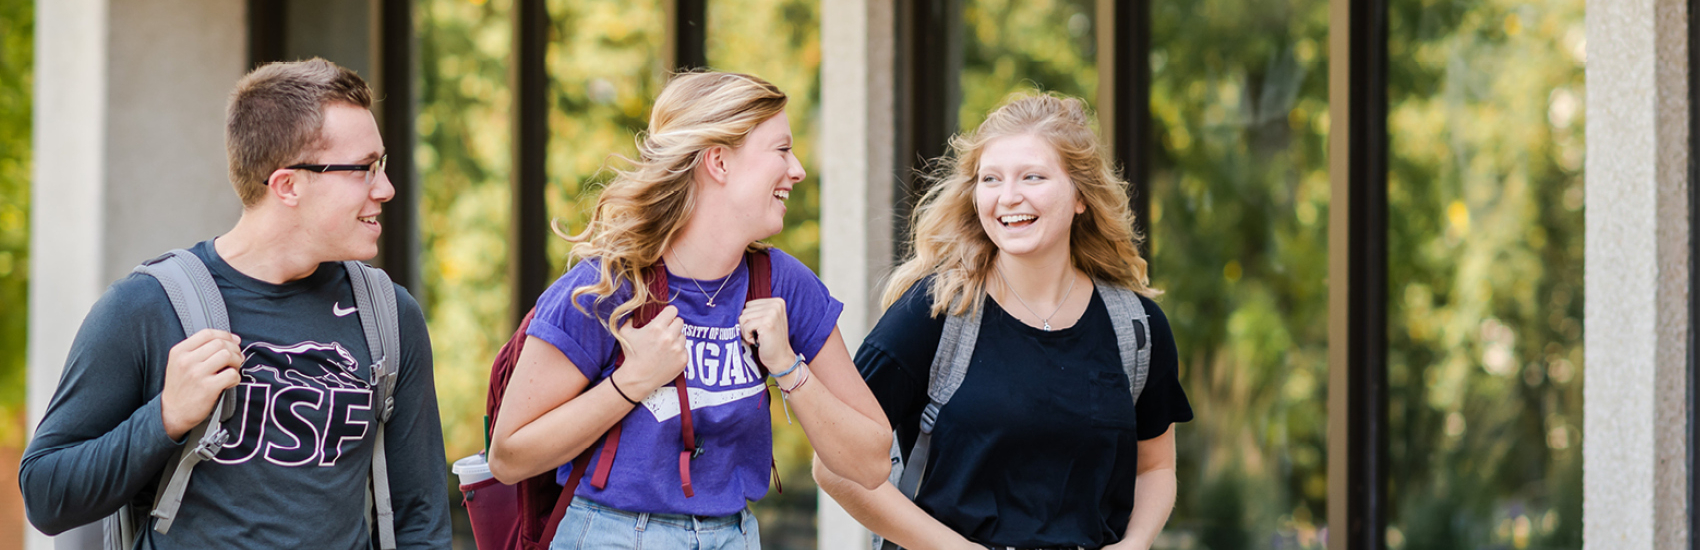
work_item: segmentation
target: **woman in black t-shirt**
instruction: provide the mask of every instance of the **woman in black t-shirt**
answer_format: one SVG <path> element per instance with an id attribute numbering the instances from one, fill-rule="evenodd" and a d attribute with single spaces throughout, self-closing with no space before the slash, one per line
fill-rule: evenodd
<path id="1" fill-rule="evenodd" d="M 972 133 L 951 139 L 952 152 L 914 212 L 913 256 L 896 269 L 882 299 L 889 309 L 864 341 L 854 360 L 879 400 L 906 454 L 915 443 L 920 414 L 927 404 L 930 370 L 947 315 L 982 315 L 967 377 L 937 417 L 923 477 L 913 503 L 889 482 L 871 491 L 848 482 L 816 461 L 815 475 L 822 488 L 865 526 L 905 548 L 1106 548 L 1146 550 L 1165 524 L 1176 496 L 1174 423 L 1191 420 L 1192 412 L 1177 377 L 1177 355 L 1170 326 L 1155 302 L 1136 243 L 1125 185 L 1106 160 L 1083 101 L 1051 95 L 1020 97 L 997 109 Z M 1149 317 L 1152 354 L 1147 382 L 1135 406 L 1100 285 L 1115 285 L 1135 292 Z"/>

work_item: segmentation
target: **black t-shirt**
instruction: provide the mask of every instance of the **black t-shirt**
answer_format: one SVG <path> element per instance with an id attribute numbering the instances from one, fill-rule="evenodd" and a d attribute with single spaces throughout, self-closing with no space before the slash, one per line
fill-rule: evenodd
<path id="1" fill-rule="evenodd" d="M 1148 381 L 1136 407 L 1133 402 L 1109 314 L 1097 290 L 1075 326 L 1050 332 L 1021 323 L 988 296 L 968 375 L 936 421 L 925 477 L 917 493 L 917 505 L 947 526 L 976 542 L 1014 547 L 1103 546 L 1119 541 L 1126 531 L 1134 500 L 1138 440 L 1160 437 L 1172 423 L 1192 420 L 1192 411 L 1178 380 L 1177 354 L 1171 329 L 1162 311 L 1150 299 L 1139 298 L 1151 320 L 1153 346 Z M 858 350 L 854 360 L 885 412 L 907 454 L 919 433 L 919 415 L 928 402 L 927 387 L 932 361 L 943 329 L 944 317 L 930 316 L 929 278 L 916 284 L 886 312 Z"/>

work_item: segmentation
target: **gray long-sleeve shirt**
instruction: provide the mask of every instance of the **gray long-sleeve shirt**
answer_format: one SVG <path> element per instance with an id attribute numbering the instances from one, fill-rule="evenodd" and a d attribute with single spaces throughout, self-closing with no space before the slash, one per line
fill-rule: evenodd
<path id="1" fill-rule="evenodd" d="M 231 440 L 218 455 L 196 467 L 169 535 L 146 530 L 141 545 L 155 548 L 366 548 L 372 545 L 367 516 L 366 489 L 376 432 L 369 375 L 371 359 L 344 266 L 327 262 L 306 278 L 276 286 L 241 274 L 218 257 L 208 240 L 192 249 L 207 265 L 222 292 L 234 333 L 241 338 L 245 357 L 235 413 L 225 424 Z M 134 273 L 112 285 L 91 310 L 75 338 L 61 382 L 21 463 L 20 480 L 28 517 L 41 531 L 54 534 L 102 519 L 130 501 L 149 510 L 158 480 L 184 442 L 173 441 L 164 433 L 160 397 L 170 348 L 184 338 L 182 328 L 157 280 Z M 416 300 L 397 286 L 401 348 L 394 414 L 386 425 L 386 453 L 399 548 L 448 548 L 450 536 L 444 454 L 426 325 Z"/>

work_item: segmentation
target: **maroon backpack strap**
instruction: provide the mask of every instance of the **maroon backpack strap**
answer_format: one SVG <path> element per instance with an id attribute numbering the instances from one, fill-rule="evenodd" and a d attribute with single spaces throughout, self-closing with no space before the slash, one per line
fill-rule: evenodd
<path id="1" fill-rule="evenodd" d="M 682 373 L 675 381 L 675 385 L 681 410 L 681 431 L 683 447 L 679 454 L 679 469 L 682 490 L 686 497 L 694 497 L 694 492 L 691 475 L 690 463 L 696 448 L 693 421 L 686 379 Z"/>
<path id="2" fill-rule="evenodd" d="M 567 482 L 562 489 L 543 526 L 539 540 L 541 544 L 539 550 L 546 548 L 553 539 L 576 492 L 576 488 L 588 466 L 591 454 L 588 450 L 575 459 L 572 471 Z"/>
<path id="3" fill-rule="evenodd" d="M 490 435 L 488 431 L 494 427 L 506 389 L 526 340 L 526 334 L 537 310 L 531 309 L 522 320 L 511 337 L 500 350 L 492 367 L 486 406 L 487 419 L 486 434 L 487 443 Z"/>
<path id="4" fill-rule="evenodd" d="M 747 291 L 746 302 L 772 297 L 771 257 L 766 250 L 745 252 L 746 261 L 749 266 L 749 283 Z M 776 457 L 770 457 L 773 482 L 777 492 L 783 493 Z M 763 377 L 770 372 L 757 353 L 753 359 Z M 772 400 L 764 391 L 763 400 L 771 410 Z"/>
<path id="5" fill-rule="evenodd" d="M 746 261 L 749 266 L 749 283 L 747 291 L 746 302 L 772 297 L 772 285 L 771 258 L 768 252 L 764 251 L 750 251 L 745 254 Z M 762 367 L 764 375 L 766 372 L 765 367 Z M 760 362 L 758 356 L 757 360 L 758 366 Z"/>
<path id="6" fill-rule="evenodd" d="M 515 528 L 503 543 L 503 548 L 526 550 L 538 550 L 546 547 L 554 531 L 554 525 L 546 522 L 552 506 L 556 506 L 563 492 L 561 487 L 556 484 L 553 470 L 519 481 L 514 488 L 517 512 Z M 525 316 L 508 341 L 504 344 L 492 366 L 486 404 L 486 446 L 489 441 L 489 431 L 495 426 L 506 390 L 526 341 L 526 332 L 536 312 L 534 308 Z M 568 499 L 572 490 L 567 490 Z"/>
<path id="7" fill-rule="evenodd" d="M 679 468 L 683 492 L 688 497 L 694 496 L 691 476 L 690 461 L 696 455 L 697 443 L 695 439 L 693 421 L 685 377 L 682 373 L 675 381 L 676 389 L 681 409 L 681 431 L 683 447 L 679 455 Z M 765 251 L 750 251 L 745 254 L 749 277 L 746 304 L 750 300 L 771 297 L 771 266 L 769 257 Z M 768 371 L 757 356 L 754 360 L 763 375 Z"/>
<path id="8" fill-rule="evenodd" d="M 638 307 L 632 320 L 632 327 L 642 328 L 664 309 L 668 301 L 669 292 L 664 262 L 659 261 L 643 271 L 644 284 L 649 288 L 650 299 Z M 598 489 L 605 489 L 611 466 L 617 454 L 623 420 L 618 422 L 606 433 L 596 470 L 591 479 L 591 485 Z M 615 365 L 616 370 L 623 364 L 624 358 L 623 352 L 616 350 Z M 683 387 L 683 374 L 677 382 Z"/>
<path id="9" fill-rule="evenodd" d="M 618 422 L 605 434 L 602 448 L 602 456 L 598 463 L 596 470 L 591 479 L 591 485 L 600 490 L 606 488 L 608 478 L 611 471 L 611 465 L 619 447 L 622 430 L 621 426 L 622 421 Z"/>

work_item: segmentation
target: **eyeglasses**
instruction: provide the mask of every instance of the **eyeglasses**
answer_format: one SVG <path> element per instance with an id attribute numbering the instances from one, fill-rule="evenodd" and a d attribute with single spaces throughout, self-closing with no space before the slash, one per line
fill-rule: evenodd
<path id="1" fill-rule="evenodd" d="M 384 172 L 387 161 L 387 153 L 373 162 L 365 164 L 295 164 L 283 168 L 305 170 L 321 173 L 344 171 L 364 171 L 364 185 L 371 185 L 376 175 Z"/>

